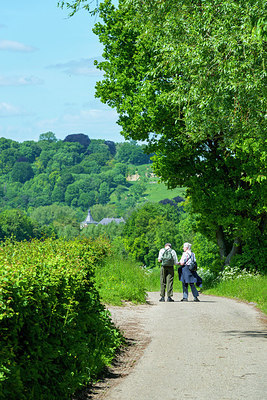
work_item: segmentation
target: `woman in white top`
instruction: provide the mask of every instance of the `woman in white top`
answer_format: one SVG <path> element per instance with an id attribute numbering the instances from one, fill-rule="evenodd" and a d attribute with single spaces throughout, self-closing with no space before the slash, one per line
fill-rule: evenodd
<path id="1" fill-rule="evenodd" d="M 191 261 L 191 258 L 194 262 L 196 260 L 195 255 L 191 250 L 191 244 L 189 243 L 184 243 L 183 248 L 184 251 L 179 263 L 181 266 L 178 271 L 179 273 L 179 279 L 182 283 L 183 287 L 183 299 L 180 301 L 188 301 L 188 284 L 190 284 L 191 290 L 194 297 L 194 301 L 198 302 L 199 301 L 198 297 L 199 295 L 198 291 L 195 286 L 195 284 L 197 281 L 197 274 L 189 270 L 189 265 Z"/>

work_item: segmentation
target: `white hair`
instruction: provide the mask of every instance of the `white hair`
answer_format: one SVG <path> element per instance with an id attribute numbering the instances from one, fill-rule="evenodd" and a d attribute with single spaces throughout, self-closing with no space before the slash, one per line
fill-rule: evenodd
<path id="1" fill-rule="evenodd" d="M 185 242 L 183 246 L 188 249 L 191 250 L 191 246 L 192 246 L 190 243 L 186 242 L 186 244 Z"/>

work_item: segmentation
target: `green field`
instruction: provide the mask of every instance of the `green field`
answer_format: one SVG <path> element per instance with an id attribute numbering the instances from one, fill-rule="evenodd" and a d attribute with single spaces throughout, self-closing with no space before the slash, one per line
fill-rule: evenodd
<path id="1" fill-rule="evenodd" d="M 141 177 L 136 181 L 132 181 L 131 184 L 135 184 L 140 182 L 146 184 L 146 189 L 142 196 L 145 200 L 153 202 L 158 202 L 165 199 L 172 199 L 178 196 L 185 198 L 186 189 L 182 188 L 168 189 L 166 185 L 162 182 L 160 182 L 159 178 L 153 175 L 153 172 L 150 164 L 146 164 L 138 166 L 130 165 L 130 175 L 138 174 Z"/>
<path id="2" fill-rule="evenodd" d="M 149 182 L 147 186 L 147 189 L 144 195 L 148 201 L 155 202 L 157 202 L 167 198 L 172 199 L 177 196 L 184 197 L 185 197 L 185 189 L 183 188 L 177 188 L 172 190 L 167 188 L 165 184 L 161 182 L 154 183 L 150 182 Z"/>

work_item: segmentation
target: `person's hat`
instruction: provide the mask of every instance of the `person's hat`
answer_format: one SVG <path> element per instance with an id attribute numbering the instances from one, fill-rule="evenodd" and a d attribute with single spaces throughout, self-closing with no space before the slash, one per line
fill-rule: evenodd
<path id="1" fill-rule="evenodd" d="M 166 243 L 165 246 L 166 247 L 167 246 L 171 247 L 171 244 L 170 243 Z"/>

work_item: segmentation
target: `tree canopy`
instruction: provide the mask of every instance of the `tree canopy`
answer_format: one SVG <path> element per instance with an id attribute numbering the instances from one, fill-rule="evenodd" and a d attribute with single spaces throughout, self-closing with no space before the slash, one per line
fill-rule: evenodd
<path id="1" fill-rule="evenodd" d="M 127 182 L 127 176 L 136 174 L 137 169 L 141 168 L 141 179 L 145 181 L 148 170 L 152 172 L 150 165 L 142 168 L 142 165 L 150 161 L 150 157 L 144 153 L 144 147 L 134 142 L 115 143 L 111 141 L 96 139 L 91 139 L 85 134 L 70 134 L 63 140 L 58 140 L 53 132 L 40 135 L 39 142 L 27 141 L 20 143 L 0 137 L 0 211 L 12 208 L 19 208 L 26 211 L 41 207 L 49 206 L 55 203 L 62 206 L 67 206 L 87 212 L 88 208 L 97 205 L 113 204 L 116 209 L 117 217 L 124 216 L 136 203 L 145 201 L 139 182 Z"/>
<path id="2" fill-rule="evenodd" d="M 104 73 L 104 79 L 96 85 L 96 94 L 103 102 L 117 109 L 124 136 L 129 139 L 146 141 L 150 152 L 154 152 L 154 170 L 172 188 L 180 185 L 187 187 L 193 211 L 198 214 L 198 229 L 212 239 L 217 241 L 222 259 L 228 264 L 232 256 L 240 252 L 248 242 L 263 245 L 263 238 L 266 222 L 266 208 L 264 200 L 266 191 L 266 131 L 265 114 L 266 108 L 265 85 L 266 81 L 265 58 L 266 33 L 265 14 L 265 2 L 261 0 L 219 0 L 193 1 L 183 0 L 153 1 L 121 0 L 117 9 L 110 0 L 106 0 L 99 4 L 99 12 L 102 22 L 97 23 L 94 29 L 104 47 L 104 61 L 97 64 Z"/>

